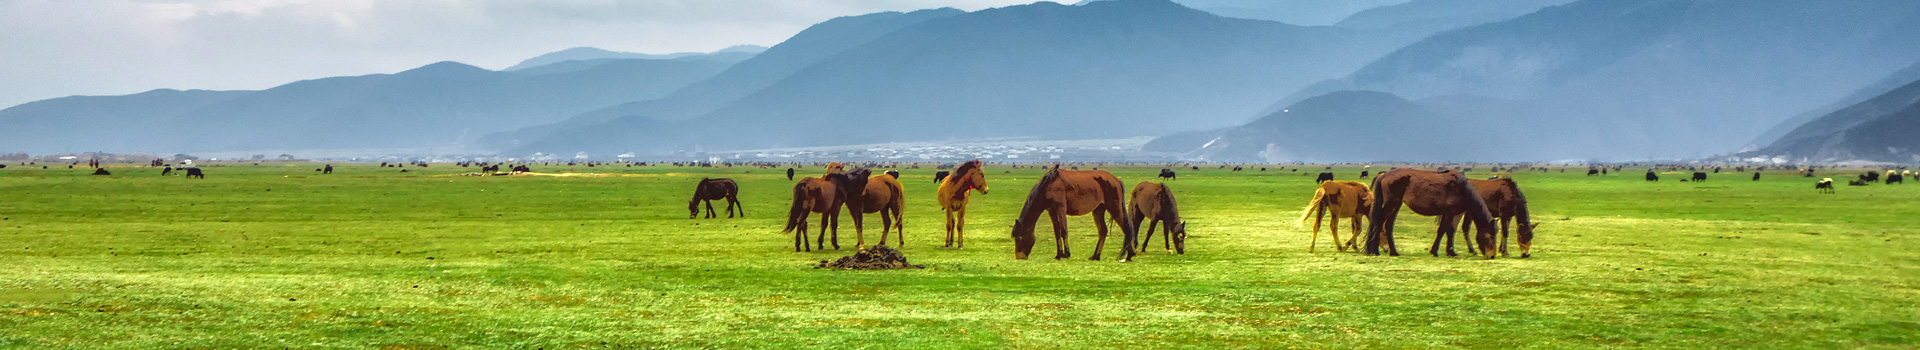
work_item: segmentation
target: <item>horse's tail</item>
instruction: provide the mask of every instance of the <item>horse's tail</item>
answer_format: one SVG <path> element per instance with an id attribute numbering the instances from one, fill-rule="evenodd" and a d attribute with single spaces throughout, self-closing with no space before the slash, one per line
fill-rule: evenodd
<path id="1" fill-rule="evenodd" d="M 786 226 L 781 233 L 790 233 L 800 226 L 800 220 L 805 217 L 809 210 L 806 205 L 808 201 L 805 199 L 806 184 L 804 181 L 794 186 L 793 195 L 793 200 Z"/>
<path id="2" fill-rule="evenodd" d="M 1325 207 L 1326 203 L 1327 194 L 1324 188 L 1317 189 L 1310 201 L 1303 210 L 1297 222 L 1302 228 L 1306 228 L 1308 220 L 1317 212 L 1321 209 Z M 1319 228 L 1317 222 L 1312 228 L 1316 233 Z"/>
<path id="3" fill-rule="evenodd" d="M 904 186 L 897 181 L 888 181 L 888 185 L 892 192 L 892 196 L 893 200 L 888 204 L 893 213 L 895 226 L 896 231 L 904 231 Z"/>
<path id="4" fill-rule="evenodd" d="M 1382 239 L 1382 232 L 1384 228 L 1380 219 L 1387 216 L 1386 205 L 1382 205 L 1387 199 L 1385 180 L 1391 172 L 1376 175 L 1371 182 L 1371 191 L 1373 198 L 1373 207 L 1370 211 L 1368 221 L 1368 228 L 1366 232 L 1365 248 L 1368 255 L 1378 255 Z"/>

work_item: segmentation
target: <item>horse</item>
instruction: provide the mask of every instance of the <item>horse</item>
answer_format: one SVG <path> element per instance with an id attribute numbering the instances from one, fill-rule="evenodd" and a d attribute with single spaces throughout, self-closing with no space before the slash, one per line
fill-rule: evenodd
<path id="1" fill-rule="evenodd" d="M 1365 254 L 1378 256 L 1383 240 L 1390 255 L 1398 256 L 1392 230 L 1402 204 L 1408 205 L 1416 214 L 1439 217 L 1439 234 L 1449 234 L 1457 227 L 1454 222 L 1464 216 L 1468 220 L 1472 220 L 1478 230 L 1475 238 L 1486 258 L 1494 258 L 1492 252 L 1494 235 L 1492 217 L 1485 204 L 1463 174 L 1453 170 L 1429 171 L 1410 169 L 1396 169 L 1376 176 L 1371 186 L 1375 205 L 1372 209 L 1366 243 Z M 1438 241 L 1429 253 L 1437 257 Z M 1449 244 L 1448 256 L 1456 256 Z"/>
<path id="2" fill-rule="evenodd" d="M 795 169 L 790 167 L 791 168 L 787 168 L 786 173 L 788 180 L 791 181 L 793 180 L 796 173 Z"/>
<path id="3" fill-rule="evenodd" d="M 1821 193 L 1830 194 L 1834 193 L 1833 182 L 1831 178 L 1823 178 L 1821 181 L 1817 182 L 1815 188 Z"/>
<path id="4" fill-rule="evenodd" d="M 1328 181 L 1332 181 L 1334 178 L 1334 174 L 1330 172 L 1321 172 L 1316 179 L 1316 183 L 1323 183 Z"/>
<path id="5" fill-rule="evenodd" d="M 330 174 L 333 172 L 333 168 L 330 164 L 326 164 L 324 168 L 323 169 L 323 174 Z"/>
<path id="6" fill-rule="evenodd" d="M 1499 247 L 1501 256 L 1508 256 L 1507 242 L 1509 235 L 1510 223 L 1517 218 L 1519 222 L 1518 239 L 1522 258 L 1530 257 L 1530 248 L 1534 230 L 1540 224 L 1531 222 L 1525 196 L 1511 178 L 1496 178 L 1487 180 L 1469 179 L 1469 183 L 1479 194 L 1493 218 L 1498 220 L 1500 226 Z M 1462 221 L 1461 232 L 1472 232 L 1472 221 Z M 1475 253 L 1473 245 L 1469 245 L 1469 254 Z"/>
<path id="7" fill-rule="evenodd" d="M 187 168 L 187 173 L 186 177 L 191 178 L 195 178 L 204 179 L 205 175 L 200 168 L 195 167 L 193 168 Z"/>
<path id="8" fill-rule="evenodd" d="M 1175 199 L 1168 188 L 1162 184 L 1143 181 L 1136 185 L 1130 196 L 1128 218 L 1132 219 L 1127 222 L 1127 226 L 1139 233 L 1139 225 L 1145 220 L 1149 226 L 1142 236 L 1139 247 L 1144 251 L 1158 225 L 1163 222 L 1167 224 L 1162 228 L 1163 246 L 1169 253 L 1184 254 L 1184 243 L 1187 237 L 1186 230 L 1186 222 L 1180 217 Z"/>
<path id="9" fill-rule="evenodd" d="M 1170 180 L 1173 180 L 1177 178 L 1177 174 L 1172 170 L 1167 168 L 1163 168 L 1158 175 L 1159 178 Z"/>
<path id="10" fill-rule="evenodd" d="M 163 176 L 167 176 L 171 174 L 173 172 L 174 168 L 170 166 L 166 166 L 163 170 L 162 174 Z"/>
<path id="11" fill-rule="evenodd" d="M 983 195 L 988 193 L 988 188 L 981 162 L 977 160 L 973 160 L 961 164 L 954 169 L 952 176 L 945 177 L 939 186 L 936 193 L 938 202 L 947 215 L 946 224 L 947 238 L 945 247 L 964 247 L 964 232 L 966 208 L 970 198 L 968 190 L 974 190 Z"/>
<path id="12" fill-rule="evenodd" d="M 1596 168 L 1590 168 L 1586 174 L 1586 176 L 1596 176 L 1600 175 L 1600 170 Z"/>
<path id="13" fill-rule="evenodd" d="M 883 221 L 883 231 L 878 244 L 885 247 L 889 232 L 899 232 L 900 237 L 898 247 L 904 248 L 904 228 L 903 219 L 904 197 L 904 186 L 897 180 L 897 176 L 873 177 L 869 178 L 865 186 L 864 193 L 855 199 L 850 200 L 849 209 L 859 208 L 858 213 L 866 214 L 879 213 Z M 857 238 L 856 249 L 864 247 L 864 235 L 861 219 L 855 214 L 855 221 Z M 889 171 L 889 176 L 898 172 Z M 856 206 L 852 202 L 859 202 Z"/>
<path id="14" fill-rule="evenodd" d="M 1707 180 L 1707 173 L 1703 172 L 1697 172 L 1697 171 L 1692 174 L 1691 180 L 1695 182 L 1701 182 Z"/>
<path id="15" fill-rule="evenodd" d="M 738 189 L 736 182 L 728 178 L 713 179 L 709 178 L 703 178 L 696 185 L 696 189 L 689 203 L 690 214 L 688 219 L 693 219 L 700 214 L 699 204 L 706 202 L 706 218 L 716 218 L 717 216 L 710 202 L 714 200 L 725 200 L 727 204 L 726 211 L 729 218 L 733 218 L 737 207 L 740 216 L 744 217 L 744 206 L 737 201 Z"/>
<path id="16" fill-rule="evenodd" d="M 820 178 L 807 177 L 800 180 L 795 184 L 793 201 L 783 233 L 795 233 L 795 251 L 810 251 L 816 248 L 824 250 L 827 236 L 832 234 L 834 249 L 840 249 L 837 238 L 837 221 L 841 208 L 855 198 L 862 195 L 870 172 L 864 169 L 852 171 L 827 174 Z M 813 246 L 807 246 L 806 219 L 810 213 L 820 213 L 822 222 L 818 239 Z M 861 217 L 856 207 L 852 216 L 857 220 Z"/>
<path id="17" fill-rule="evenodd" d="M 1310 254 L 1316 248 L 1318 233 L 1322 220 L 1328 214 L 1332 214 L 1334 222 L 1330 226 L 1330 233 L 1337 250 L 1344 252 L 1348 248 L 1359 249 L 1354 245 L 1360 233 L 1360 220 L 1370 214 L 1373 203 L 1372 193 L 1366 184 L 1353 181 L 1328 181 L 1320 185 L 1301 214 L 1297 222 L 1305 228 L 1309 216 L 1314 219 L 1311 227 Z M 1350 238 L 1343 244 L 1338 237 L 1339 219 L 1350 219 Z"/>
<path id="18" fill-rule="evenodd" d="M 934 176 L 934 181 L 937 183 L 942 183 L 946 178 L 950 176 L 951 173 L 948 171 L 937 171 Z"/>
<path id="19" fill-rule="evenodd" d="M 1904 176 L 1891 170 L 1888 170 L 1886 175 L 1884 184 L 1893 184 L 1897 183 L 1904 184 Z"/>
<path id="20" fill-rule="evenodd" d="M 1071 258 L 1066 217 L 1092 214 L 1097 226 L 1099 237 L 1090 260 L 1099 260 L 1109 231 L 1108 219 L 1121 226 L 1124 237 L 1120 261 L 1129 261 L 1133 257 L 1137 231 L 1127 225 L 1131 222 L 1124 208 L 1124 186 L 1117 177 L 1104 170 L 1061 170 L 1056 165 L 1034 185 L 1012 229 L 1012 237 L 1015 243 L 1015 259 L 1026 260 L 1036 241 L 1034 230 L 1042 212 L 1048 214 L 1056 240 L 1056 260 Z"/>
<path id="21" fill-rule="evenodd" d="M 1649 170 L 1645 175 L 1645 181 L 1654 182 L 1659 181 L 1659 177 L 1653 170 Z"/>
<path id="22" fill-rule="evenodd" d="M 1752 181 L 1759 181 L 1761 176 L 1760 172 L 1757 171 L 1753 173 L 1752 177 Z"/>

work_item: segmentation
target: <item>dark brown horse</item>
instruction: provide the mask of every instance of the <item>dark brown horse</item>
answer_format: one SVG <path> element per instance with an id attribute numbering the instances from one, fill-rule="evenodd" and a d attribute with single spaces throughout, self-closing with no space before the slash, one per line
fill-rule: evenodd
<path id="1" fill-rule="evenodd" d="M 700 204 L 706 203 L 706 218 L 713 218 L 717 216 L 710 202 L 714 200 L 723 200 L 727 202 L 726 210 L 728 219 L 734 217 L 737 206 L 739 215 L 744 218 L 744 206 L 737 201 L 738 189 L 737 185 L 732 179 L 726 178 L 715 179 L 709 178 L 703 178 L 698 183 L 689 205 L 690 214 L 689 218 L 693 219 L 700 215 Z"/>
<path id="2" fill-rule="evenodd" d="M 1501 257 L 1508 256 L 1509 224 L 1517 218 L 1519 222 L 1518 242 L 1523 258 L 1530 257 L 1530 248 L 1535 229 L 1539 224 L 1531 222 L 1526 199 L 1514 181 L 1509 178 L 1499 178 L 1490 180 L 1469 179 L 1469 183 L 1481 197 L 1492 217 L 1498 220 L 1500 225 L 1499 248 Z M 1472 220 L 1463 220 L 1461 232 L 1472 232 Z M 1470 254 L 1475 253 L 1473 245 L 1468 245 Z"/>
<path id="3" fill-rule="evenodd" d="M 953 175 L 946 177 L 939 186 L 936 193 L 938 202 L 946 214 L 946 226 L 947 232 L 946 247 L 964 247 L 964 231 L 966 207 L 970 199 L 969 189 L 984 195 L 988 193 L 988 188 L 981 162 L 977 160 L 972 160 L 961 164 L 953 170 Z"/>
<path id="4" fill-rule="evenodd" d="M 1403 203 L 1419 215 L 1439 216 L 1439 235 L 1449 235 L 1458 227 L 1457 222 L 1463 215 L 1468 220 L 1472 220 L 1478 229 L 1475 239 L 1485 256 L 1490 259 L 1494 257 L 1492 252 L 1494 235 L 1492 217 L 1483 201 L 1462 173 L 1453 170 L 1429 171 L 1410 169 L 1397 169 L 1379 175 L 1373 180 L 1372 187 L 1375 205 L 1371 214 L 1365 249 L 1367 255 L 1378 255 L 1383 240 L 1390 255 L 1398 256 L 1392 229 Z M 1438 240 L 1429 253 L 1438 256 Z M 1449 246 L 1448 256 L 1457 255 Z"/>
<path id="5" fill-rule="evenodd" d="M 853 171 L 827 174 L 821 178 L 803 178 L 795 185 L 793 201 L 786 227 L 781 231 L 795 233 L 795 251 L 810 251 L 815 248 L 825 249 L 825 241 L 830 233 L 833 237 L 834 249 L 840 249 L 837 239 L 837 220 L 842 206 L 848 204 L 850 198 L 857 198 L 862 195 L 870 172 L 864 169 Z M 814 246 L 805 245 L 806 238 L 807 216 L 812 213 L 821 213 L 821 231 Z M 855 212 L 851 215 L 857 220 L 861 217 L 857 208 L 849 208 Z"/>
<path id="6" fill-rule="evenodd" d="M 1098 230 L 1099 239 L 1090 260 L 1099 260 L 1109 231 L 1107 224 L 1109 219 L 1120 225 L 1124 235 L 1121 261 L 1128 261 L 1133 257 L 1137 231 L 1130 226 L 1131 221 L 1124 210 L 1125 191 L 1122 182 L 1115 176 L 1105 170 L 1063 171 L 1056 166 L 1048 171 L 1032 189 L 1012 230 L 1016 259 L 1026 259 L 1037 241 L 1034 232 L 1036 223 L 1043 212 L 1047 213 L 1052 225 L 1056 242 L 1056 260 L 1071 258 L 1068 240 L 1067 217 L 1093 214 Z"/>
<path id="7" fill-rule="evenodd" d="M 899 247 L 904 248 L 904 229 L 903 225 L 904 193 L 903 185 L 899 182 L 895 176 L 868 177 L 864 193 L 856 200 L 859 204 L 849 203 L 849 210 L 858 206 L 861 210 L 854 215 L 857 235 L 856 249 L 864 247 L 864 235 L 861 221 L 859 214 L 879 213 L 883 221 L 883 232 L 879 242 L 879 246 L 886 246 L 888 232 L 900 232 Z"/>
<path id="8" fill-rule="evenodd" d="M 1167 224 L 1162 228 L 1163 246 L 1170 253 L 1184 254 L 1184 243 L 1187 237 L 1186 230 L 1186 222 L 1180 218 L 1176 202 L 1170 191 L 1162 184 L 1143 181 L 1135 186 L 1130 197 L 1128 217 L 1128 226 L 1138 232 L 1143 232 L 1140 247 L 1143 252 L 1150 242 L 1157 225 L 1163 222 Z M 1148 221 L 1147 231 L 1139 231 L 1139 225 L 1144 221 Z"/>

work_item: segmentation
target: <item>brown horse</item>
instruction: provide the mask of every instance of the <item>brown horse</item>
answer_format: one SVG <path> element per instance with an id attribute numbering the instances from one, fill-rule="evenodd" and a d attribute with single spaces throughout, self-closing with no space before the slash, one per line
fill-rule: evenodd
<path id="1" fill-rule="evenodd" d="M 964 247 L 964 231 L 966 208 L 970 198 L 968 190 L 974 190 L 984 195 L 988 193 L 988 188 L 981 162 L 977 160 L 972 160 L 961 164 L 953 170 L 952 175 L 947 177 L 940 185 L 937 190 L 938 202 L 946 214 L 946 226 L 947 234 L 945 247 Z"/>
<path id="2" fill-rule="evenodd" d="M 1344 252 L 1348 248 L 1359 250 L 1355 243 L 1360 233 L 1360 219 L 1369 216 L 1373 206 L 1373 196 L 1366 184 L 1353 181 L 1328 181 L 1321 184 L 1301 214 L 1298 223 L 1305 226 L 1309 217 L 1313 219 L 1309 252 L 1313 252 L 1317 243 L 1318 232 L 1324 217 L 1331 213 L 1334 221 L 1330 227 L 1330 234 L 1338 251 Z M 1350 219 L 1350 238 L 1343 243 L 1339 240 L 1338 231 L 1340 219 Z"/>
<path id="3" fill-rule="evenodd" d="M 1177 204 L 1170 191 L 1162 184 L 1143 181 L 1136 185 L 1130 196 L 1128 216 L 1131 220 L 1126 224 L 1137 232 L 1144 232 L 1140 245 L 1142 252 L 1146 248 L 1158 224 L 1166 222 L 1162 232 L 1164 248 L 1170 253 L 1184 254 L 1184 243 L 1187 237 L 1186 230 L 1186 222 L 1182 220 L 1178 212 Z M 1139 225 L 1144 221 L 1149 221 L 1147 231 L 1139 231 Z"/>
<path id="4" fill-rule="evenodd" d="M 795 232 L 795 251 L 825 249 L 825 241 L 830 233 L 833 237 L 834 249 L 840 249 L 837 239 L 837 221 L 841 207 L 850 203 L 849 199 L 862 197 L 870 171 L 863 169 L 853 171 L 829 174 L 820 178 L 803 178 L 794 186 L 794 197 L 787 224 L 782 233 Z M 818 239 L 813 247 L 806 246 L 806 218 L 811 213 L 820 213 L 822 222 Z M 849 205 L 854 208 L 852 215 L 856 221 L 860 219 L 859 209 L 857 205 Z"/>
<path id="5" fill-rule="evenodd" d="M 857 206 L 861 208 L 861 213 L 879 213 L 883 221 L 883 232 L 879 242 L 879 246 L 886 246 L 887 235 L 889 231 L 896 231 L 900 233 L 899 247 L 904 248 L 904 229 L 903 225 L 904 191 L 903 185 L 892 176 L 882 176 L 878 177 L 870 177 L 867 182 L 864 193 L 856 202 L 860 202 Z M 856 214 L 855 220 L 857 237 L 856 250 L 864 246 L 864 236 L 862 224 Z M 849 203 L 850 209 L 856 205 Z"/>
<path id="6" fill-rule="evenodd" d="M 1068 240 L 1067 217 L 1093 214 L 1098 230 L 1099 239 L 1090 260 L 1099 260 L 1109 231 L 1107 224 L 1109 217 L 1120 226 L 1124 236 L 1121 261 L 1129 261 L 1134 255 L 1134 246 L 1137 236 L 1124 209 L 1125 192 L 1121 181 L 1105 170 L 1063 171 L 1056 166 L 1035 184 L 1013 226 L 1012 237 L 1015 243 L 1015 258 L 1025 260 L 1036 242 L 1034 231 L 1036 223 L 1043 211 L 1049 215 L 1056 240 L 1056 260 L 1071 258 Z"/>
<path id="7" fill-rule="evenodd" d="M 1489 259 L 1494 258 L 1492 251 L 1494 235 L 1492 217 L 1486 206 L 1462 173 L 1453 170 L 1429 171 L 1410 169 L 1397 169 L 1378 175 L 1373 181 L 1372 187 L 1375 204 L 1371 213 L 1365 251 L 1366 255 L 1378 255 L 1383 240 L 1390 255 L 1398 256 L 1392 230 L 1402 204 L 1408 205 L 1416 214 L 1439 217 L 1439 235 L 1450 235 L 1458 227 L 1456 223 L 1462 216 L 1473 221 L 1478 230 L 1475 238 L 1483 254 Z M 1429 253 L 1438 257 L 1438 239 Z M 1448 249 L 1448 256 L 1457 256 L 1450 245 Z"/>
<path id="8" fill-rule="evenodd" d="M 716 179 L 704 178 L 698 182 L 692 199 L 689 204 L 690 214 L 689 219 L 695 219 L 700 213 L 699 206 L 702 202 L 706 202 L 706 218 L 713 218 L 717 216 L 710 202 L 714 200 L 727 200 L 726 210 L 728 219 L 734 217 L 736 207 L 739 207 L 739 216 L 744 217 L 744 206 L 737 201 L 738 189 L 737 185 L 732 179 L 724 178 Z"/>
<path id="9" fill-rule="evenodd" d="M 1526 198 L 1511 178 L 1499 178 L 1490 180 L 1469 179 L 1469 183 L 1481 197 L 1492 217 L 1498 220 L 1500 227 L 1499 246 L 1500 256 L 1508 256 L 1509 225 L 1516 217 L 1519 222 L 1518 242 L 1523 258 L 1530 257 L 1530 248 L 1534 230 L 1539 224 L 1530 221 Z M 1472 232 L 1472 221 L 1463 221 L 1461 232 Z M 1474 253 L 1474 246 L 1468 245 L 1470 254 Z"/>

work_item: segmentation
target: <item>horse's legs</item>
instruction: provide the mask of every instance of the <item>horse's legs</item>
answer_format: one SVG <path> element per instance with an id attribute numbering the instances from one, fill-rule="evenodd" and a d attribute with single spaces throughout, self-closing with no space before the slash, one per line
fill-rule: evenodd
<path id="1" fill-rule="evenodd" d="M 957 218 L 955 222 L 956 225 L 955 230 L 956 239 L 955 240 L 955 246 L 958 248 L 964 248 L 964 231 L 966 211 L 966 207 L 964 205 L 959 209 Z"/>
<path id="2" fill-rule="evenodd" d="M 1447 215 L 1436 216 L 1435 220 L 1441 228 L 1436 229 L 1436 234 L 1432 246 L 1429 251 L 1431 255 L 1437 257 L 1439 247 L 1446 230 L 1445 230 Z"/>
<path id="3" fill-rule="evenodd" d="M 1458 232 L 1462 235 L 1469 235 L 1476 231 L 1472 230 L 1473 224 L 1473 220 L 1464 218 L 1461 218 L 1459 225 L 1460 228 Z M 1477 244 L 1466 244 L 1470 254 L 1476 254 L 1476 248 Z"/>
<path id="4" fill-rule="evenodd" d="M 1446 236 L 1447 244 L 1447 255 L 1451 257 L 1458 256 L 1455 250 L 1454 241 L 1455 234 L 1458 227 L 1458 220 L 1462 219 L 1465 214 L 1453 215 L 1443 216 L 1439 229 L 1442 235 Z"/>
<path id="5" fill-rule="evenodd" d="M 714 209 L 711 205 L 711 200 L 702 200 L 705 207 L 706 213 L 705 218 L 716 218 L 717 216 Z"/>
<path id="6" fill-rule="evenodd" d="M 838 243 L 837 231 L 838 225 L 838 220 L 840 217 L 838 208 L 836 209 L 832 215 L 831 218 L 832 223 L 831 228 L 831 241 L 833 246 L 835 250 L 839 250 L 842 248 Z"/>
<path id="7" fill-rule="evenodd" d="M 815 235 L 816 239 L 815 245 L 816 249 L 825 249 L 825 243 L 829 230 L 829 226 L 837 215 L 838 214 L 831 211 L 821 213 L 821 217 L 822 223 L 820 227 L 821 232 L 819 234 Z"/>
<path id="8" fill-rule="evenodd" d="M 893 226 L 892 216 L 889 215 L 889 208 L 884 208 L 879 212 L 883 222 L 883 231 L 878 244 L 880 246 L 885 246 L 886 244 L 887 237 Z M 904 240 L 903 236 L 901 240 Z"/>
<path id="9" fill-rule="evenodd" d="M 795 251 L 800 252 L 804 247 L 806 251 L 811 251 L 811 245 L 806 244 L 807 224 L 805 220 L 809 213 L 801 215 L 795 234 Z"/>
<path id="10" fill-rule="evenodd" d="M 1510 218 L 1500 218 L 1500 227 L 1501 235 L 1499 247 L 1499 251 L 1502 257 L 1508 256 L 1508 250 L 1507 245 L 1509 234 L 1509 224 L 1512 219 Z M 1462 234 L 1467 234 L 1464 230 Z"/>
<path id="11" fill-rule="evenodd" d="M 1319 206 L 1315 211 L 1314 223 L 1312 231 L 1310 233 L 1310 242 L 1309 253 L 1313 253 L 1317 246 L 1317 240 L 1319 229 L 1323 218 L 1326 213 L 1326 209 L 1323 204 L 1319 204 Z M 1331 226 L 1331 232 L 1336 244 L 1338 243 L 1337 232 L 1337 224 Z"/>
<path id="12" fill-rule="evenodd" d="M 1379 255 L 1382 246 L 1386 246 L 1389 256 L 1398 256 L 1392 233 L 1400 209 L 1401 203 L 1398 199 L 1387 199 L 1375 198 L 1380 202 L 1375 204 L 1381 208 L 1379 217 L 1370 217 L 1369 227 L 1365 255 Z M 1392 194 L 1382 196 L 1386 197 Z"/>
<path id="13" fill-rule="evenodd" d="M 1175 253 L 1171 245 L 1171 238 L 1173 227 L 1175 223 L 1169 221 L 1167 226 L 1161 226 L 1163 239 L 1163 248 L 1165 248 L 1168 253 Z M 1152 230 L 1147 231 L 1149 237 L 1151 236 Z M 1140 247 L 1144 249 L 1145 245 L 1144 244 Z"/>
<path id="14" fill-rule="evenodd" d="M 1108 236 L 1108 230 L 1109 230 L 1106 212 L 1097 208 L 1092 214 L 1093 217 L 1096 222 L 1098 237 L 1094 252 L 1088 260 L 1100 260 L 1101 255 L 1104 247 L 1104 243 Z M 1115 218 L 1118 219 L 1117 215 Z"/>
<path id="15" fill-rule="evenodd" d="M 1141 248 L 1147 246 L 1150 242 L 1153 235 L 1151 233 L 1156 232 L 1157 224 L 1161 221 L 1157 219 L 1153 219 L 1148 221 L 1149 226 L 1145 232 L 1147 233 L 1140 244 Z"/>
<path id="16" fill-rule="evenodd" d="M 745 216 L 744 205 L 737 200 L 737 196 L 729 196 L 728 199 L 733 205 L 737 207 L 740 217 L 744 218 Z"/>
<path id="17" fill-rule="evenodd" d="M 946 244 L 942 247 L 953 247 L 955 236 L 955 230 L 954 211 L 944 208 L 943 209 L 946 215 Z"/>
<path id="18" fill-rule="evenodd" d="M 860 249 L 864 247 L 864 231 L 862 219 L 863 215 L 860 209 L 850 210 L 849 215 L 851 216 L 856 227 L 856 250 Z"/>
<path id="19" fill-rule="evenodd" d="M 1348 239 L 1345 244 L 1345 248 L 1352 249 L 1358 251 L 1361 249 L 1357 246 L 1356 242 L 1360 235 L 1364 232 L 1361 227 L 1360 219 L 1357 215 L 1350 218 L 1350 234 Z M 1336 237 L 1335 244 L 1339 243 Z"/>
<path id="20" fill-rule="evenodd" d="M 1071 257 L 1066 221 L 1066 216 L 1063 209 L 1047 209 L 1056 240 L 1056 260 L 1067 259 Z"/>
<path id="21" fill-rule="evenodd" d="M 1389 256 L 1400 256 L 1397 252 L 1397 243 L 1393 233 L 1393 229 L 1397 223 L 1397 216 L 1399 204 L 1395 202 L 1394 211 L 1387 213 L 1388 219 L 1384 224 L 1379 238 L 1384 242 L 1387 247 Z"/>

